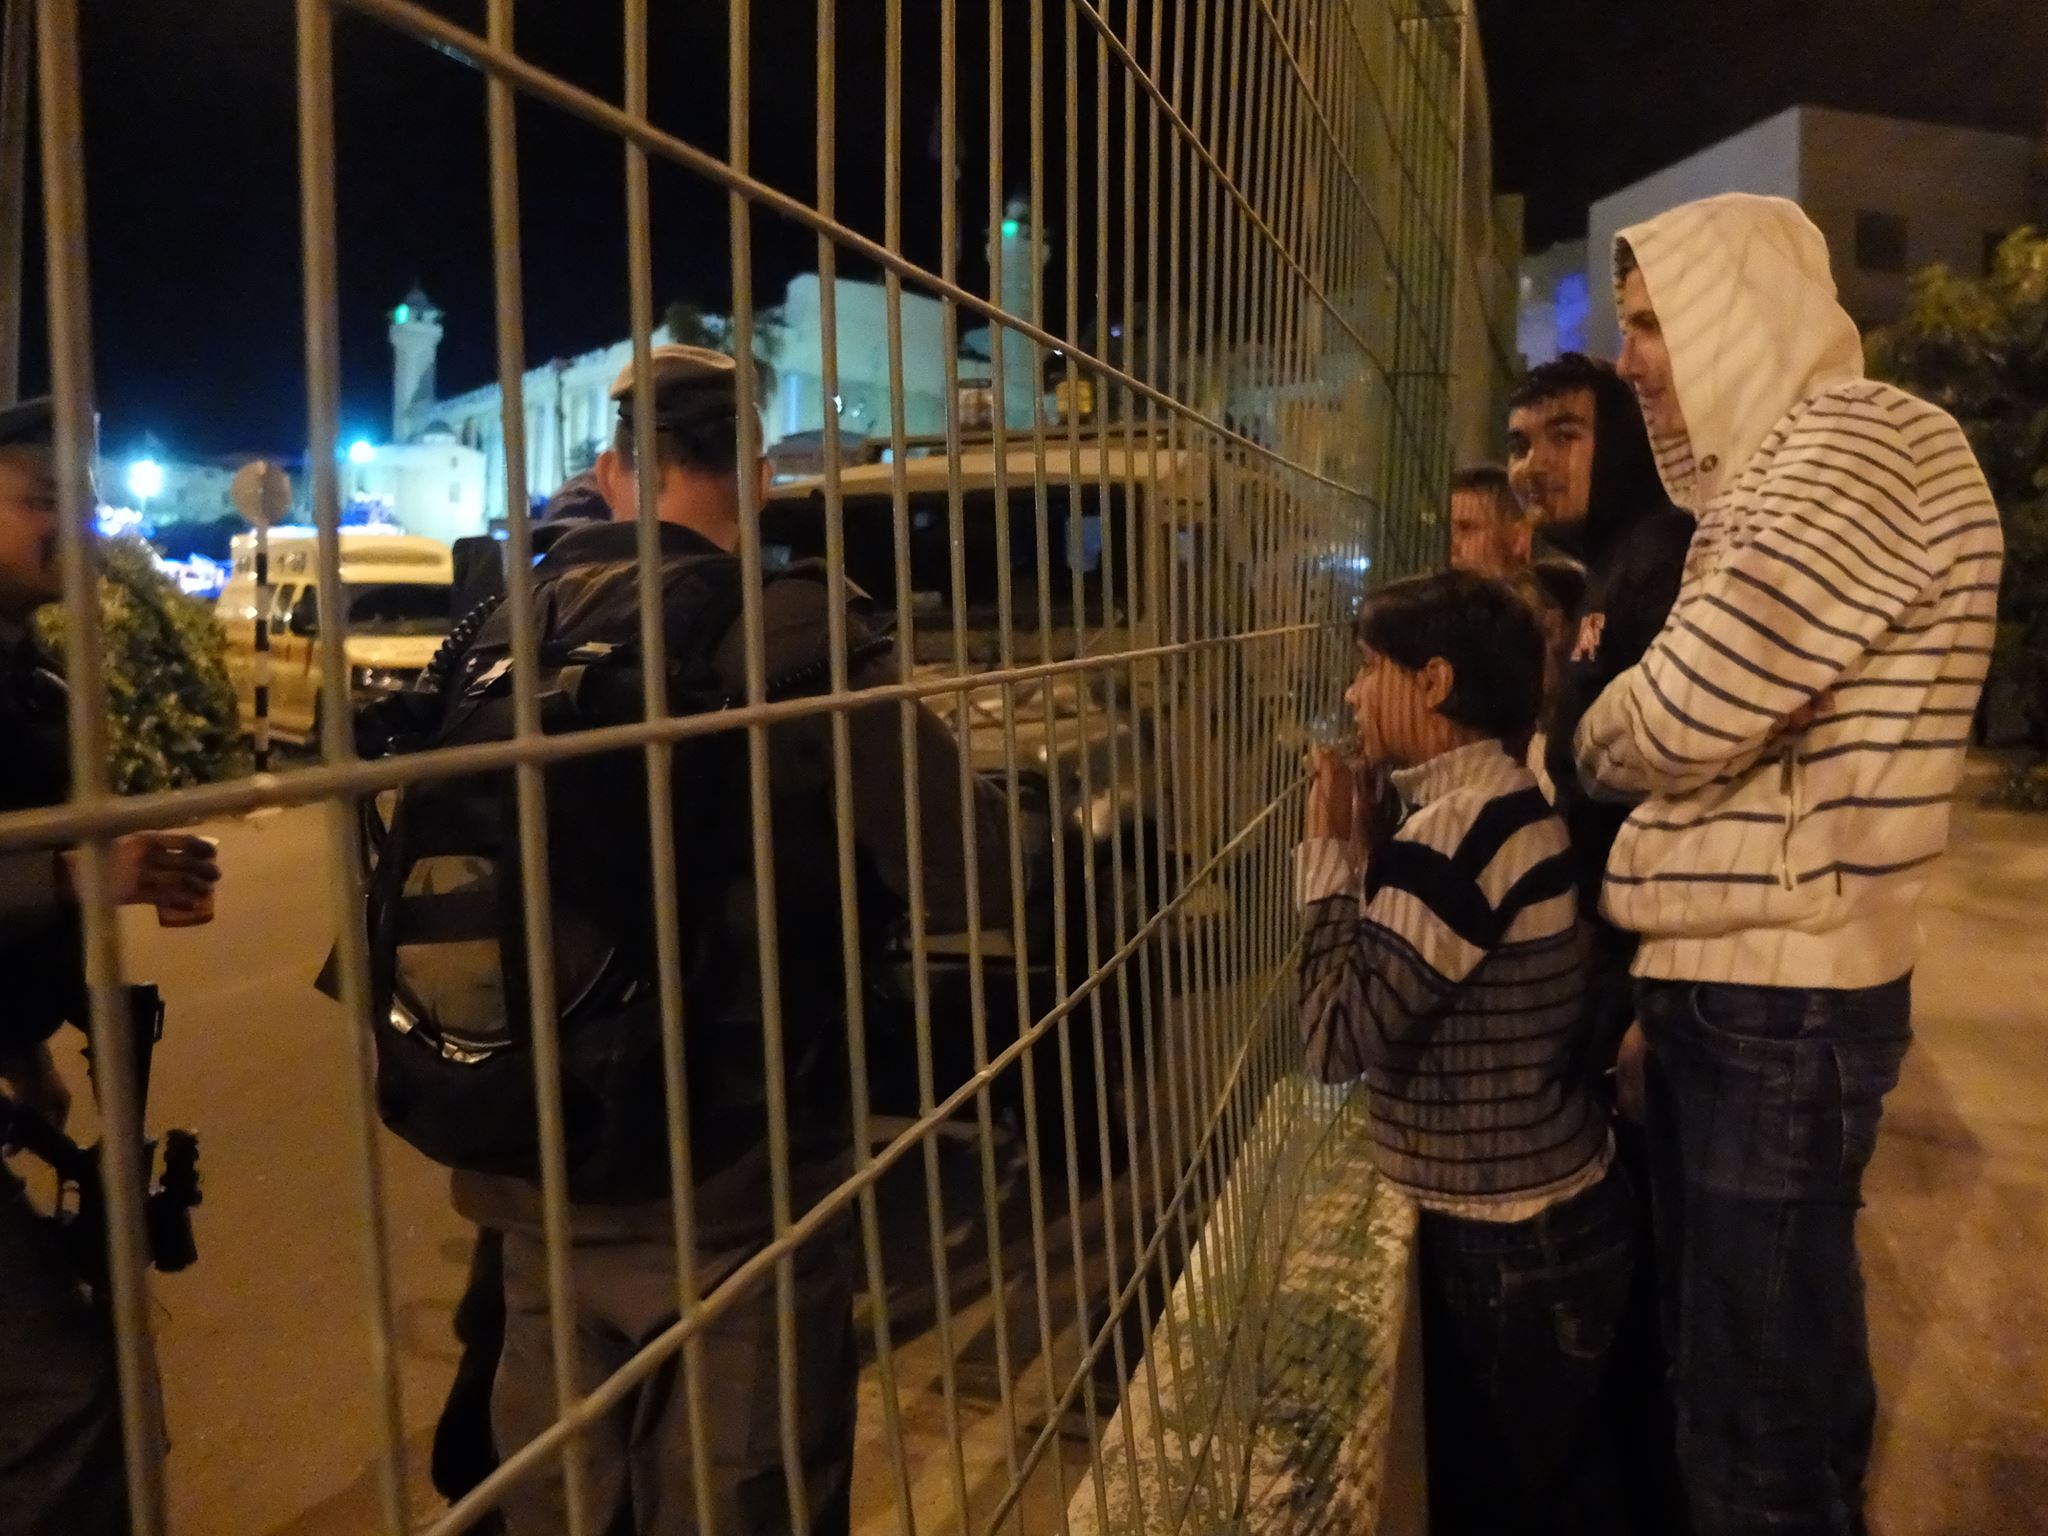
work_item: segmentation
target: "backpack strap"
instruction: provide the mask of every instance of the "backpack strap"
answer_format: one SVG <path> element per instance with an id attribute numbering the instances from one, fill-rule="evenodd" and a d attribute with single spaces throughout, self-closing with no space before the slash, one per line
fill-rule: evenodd
<path id="1" fill-rule="evenodd" d="M 810 558 L 763 577 L 762 614 L 766 645 L 767 700 L 772 701 L 800 696 L 822 685 L 830 676 L 829 572 L 825 561 Z M 874 629 L 867 620 L 872 602 L 860 588 L 847 581 L 848 615 L 847 663 L 849 668 L 887 653 L 895 644 L 887 631 Z M 714 650 L 714 663 L 728 695 L 737 702 L 746 699 L 745 648 L 742 612 L 736 612 Z"/>

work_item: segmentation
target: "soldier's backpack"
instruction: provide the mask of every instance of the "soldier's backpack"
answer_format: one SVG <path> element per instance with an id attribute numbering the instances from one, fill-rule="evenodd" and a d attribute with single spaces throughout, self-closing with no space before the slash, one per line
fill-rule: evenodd
<path id="1" fill-rule="evenodd" d="M 509 762 L 410 783 L 365 817 L 371 860 L 368 915 L 378 1109 L 386 1125 L 430 1158 L 452 1168 L 538 1180 L 540 1165 L 525 884 L 520 858 L 518 772 Z M 544 972 L 558 1024 L 561 1108 L 571 1200 L 599 1203 L 656 1198 L 667 1188 L 668 1159 L 645 749 L 637 744 L 548 760 L 543 767 L 546 891 L 533 894 L 551 915 L 552 947 Z M 536 572 L 537 692 L 541 730 L 553 740 L 645 719 L 636 564 L 611 560 Z M 732 823 L 745 824 L 744 732 L 723 731 L 683 738 L 672 747 L 673 815 L 686 983 L 710 935 L 718 905 L 749 870 L 733 853 Z M 484 749 L 513 740 L 515 667 L 507 609 L 464 622 L 425 679 L 432 703 L 410 702 L 417 722 L 397 750 Z M 671 716 L 727 708 L 740 691 L 713 663 L 716 650 L 741 613 L 740 564 L 728 555 L 669 556 L 662 565 L 666 651 L 662 692 Z M 693 1142 L 717 1122 L 710 1105 L 692 1120 Z M 823 579 L 821 568 L 785 572 L 778 580 Z"/>

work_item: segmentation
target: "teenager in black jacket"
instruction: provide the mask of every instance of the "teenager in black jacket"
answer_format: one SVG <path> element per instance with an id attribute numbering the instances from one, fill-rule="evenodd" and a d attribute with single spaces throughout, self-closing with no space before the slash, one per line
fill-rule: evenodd
<path id="1" fill-rule="evenodd" d="M 1600 1074 L 1615 1066 L 1614 1085 L 1623 1117 L 1616 1124 L 1616 1149 L 1642 1189 L 1640 1076 L 1619 1059 L 1634 1019 L 1629 971 L 1637 940 L 1599 915 L 1607 859 L 1630 806 L 1591 798 L 1578 778 L 1572 743 L 1580 718 L 1612 679 L 1639 660 L 1661 629 L 1676 597 L 1694 526 L 1693 516 L 1671 503 L 1658 474 L 1640 410 L 1631 391 L 1608 365 L 1575 352 L 1533 369 L 1511 396 L 1508 426 L 1510 485 L 1543 542 L 1584 565 L 1585 585 L 1570 618 L 1575 635 L 1546 719 L 1546 772 L 1571 841 L 1582 912 L 1593 937 L 1586 986 L 1588 1071 Z M 1625 1436 L 1626 1489 L 1638 1529 L 1683 1533 L 1686 1525 L 1657 1320 L 1654 1267 L 1641 1265 L 1630 1314 L 1613 1358 L 1613 1413 Z"/>

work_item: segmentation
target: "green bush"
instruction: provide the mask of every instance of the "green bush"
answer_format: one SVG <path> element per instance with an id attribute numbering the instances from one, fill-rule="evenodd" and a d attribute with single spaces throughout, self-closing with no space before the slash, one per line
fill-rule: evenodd
<path id="1" fill-rule="evenodd" d="M 104 656 L 111 715 L 109 778 L 116 792 L 133 794 L 211 782 L 250 772 L 250 761 L 240 734 L 236 700 L 225 666 L 226 637 L 210 606 L 183 594 L 155 567 L 149 545 L 133 537 L 102 543 L 101 607 Z M 61 658 L 64 646 L 63 611 L 54 605 L 42 612 L 43 639 Z"/>
<path id="2" fill-rule="evenodd" d="M 2048 759 L 2048 239 L 2022 228 L 2002 242 L 1989 275 L 1963 278 L 1940 266 L 1915 275 L 1911 307 L 1897 324 L 1872 334 L 1867 347 L 1871 374 L 1895 381 L 1952 412 L 1969 436 L 2000 509 L 2007 547 L 1992 682 L 2016 700 L 2036 754 Z"/>

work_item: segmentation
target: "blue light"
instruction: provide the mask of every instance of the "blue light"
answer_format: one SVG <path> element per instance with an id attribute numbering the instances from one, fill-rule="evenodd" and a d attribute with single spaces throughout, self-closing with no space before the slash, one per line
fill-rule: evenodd
<path id="1" fill-rule="evenodd" d="M 372 462 L 376 456 L 376 448 L 366 439 L 356 439 L 347 450 L 347 457 L 352 464 L 362 465 Z"/>
<path id="2" fill-rule="evenodd" d="M 1020 234 L 1021 224 L 1018 219 L 1004 219 L 1001 225 L 1002 238 L 1009 239 L 1015 238 Z"/>
<path id="3" fill-rule="evenodd" d="M 403 325 L 410 320 L 411 312 L 409 304 L 402 303 L 393 310 L 393 320 L 397 323 Z"/>
<path id="4" fill-rule="evenodd" d="M 161 493 L 164 483 L 164 472 L 162 466 L 155 460 L 145 457 L 132 462 L 128 471 L 128 487 L 135 495 L 146 500 Z"/>

